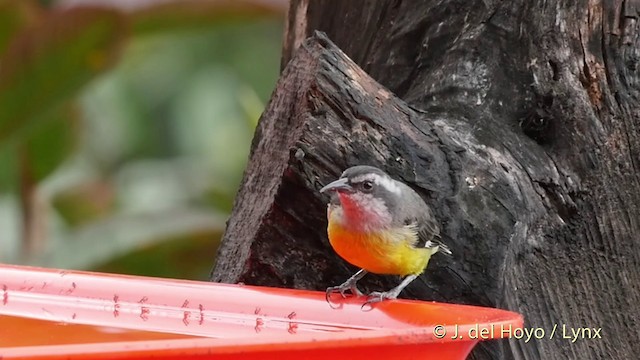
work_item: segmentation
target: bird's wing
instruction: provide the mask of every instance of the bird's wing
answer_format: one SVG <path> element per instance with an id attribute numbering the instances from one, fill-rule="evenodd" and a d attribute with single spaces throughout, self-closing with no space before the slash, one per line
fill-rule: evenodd
<path id="1" fill-rule="evenodd" d="M 407 225 L 415 228 L 418 236 L 418 240 L 412 245 L 417 248 L 428 247 L 433 247 L 429 245 L 433 244 L 436 239 L 439 238 L 439 228 L 437 223 L 435 219 L 427 214 L 425 216 L 421 216 L 422 214 L 418 213 L 406 219 L 405 222 Z M 432 246 L 436 246 L 435 244 Z"/>
<path id="2" fill-rule="evenodd" d="M 416 192 L 405 184 L 402 184 L 404 188 L 403 190 L 411 200 L 405 203 L 401 212 L 405 225 L 416 227 L 419 239 L 412 245 L 417 248 L 432 248 L 439 247 L 439 251 L 447 254 L 451 254 L 450 249 L 441 241 L 440 230 L 438 223 L 431 209 Z"/>
<path id="3" fill-rule="evenodd" d="M 422 246 L 426 248 L 433 248 L 438 247 L 438 251 L 446 254 L 451 255 L 452 253 L 448 246 L 442 242 L 442 238 L 440 232 L 438 224 L 430 209 L 428 210 L 427 216 L 423 216 L 421 220 L 419 220 L 421 225 L 418 231 L 419 236 L 419 240 L 417 245 Z"/>

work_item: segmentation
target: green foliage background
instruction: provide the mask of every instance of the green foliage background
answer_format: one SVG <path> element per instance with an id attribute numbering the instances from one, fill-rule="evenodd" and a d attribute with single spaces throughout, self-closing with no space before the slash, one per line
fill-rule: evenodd
<path id="1" fill-rule="evenodd" d="M 254 128 L 278 76 L 283 19 L 287 1 L 133 1 L 123 8 L 120 1 L 103 2 L 109 6 L 85 5 L 85 1 L 58 1 L 0 0 L 0 262 L 206 280 L 247 159 Z"/>

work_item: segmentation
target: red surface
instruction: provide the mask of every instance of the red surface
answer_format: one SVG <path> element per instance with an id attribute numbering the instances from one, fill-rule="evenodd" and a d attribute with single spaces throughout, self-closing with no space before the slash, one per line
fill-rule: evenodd
<path id="1" fill-rule="evenodd" d="M 362 299 L 340 300 L 333 308 L 326 302 L 324 293 L 318 292 L 103 274 L 10 266 L 0 266 L 0 358 L 5 359 L 135 359 L 152 357 L 166 359 L 261 359 L 278 357 L 280 359 L 327 359 L 327 355 L 341 358 L 396 359 L 413 359 L 420 353 L 439 359 L 464 359 L 478 340 L 508 336 L 508 330 L 522 327 L 522 317 L 514 313 L 496 309 L 406 300 L 386 301 L 362 310 Z M 446 327 L 447 335 L 439 339 L 433 331 L 438 324 Z M 455 330 L 463 339 L 452 339 Z"/>

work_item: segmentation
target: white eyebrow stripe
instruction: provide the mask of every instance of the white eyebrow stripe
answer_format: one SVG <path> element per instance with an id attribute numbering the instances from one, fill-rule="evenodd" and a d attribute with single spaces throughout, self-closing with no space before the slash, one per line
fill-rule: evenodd
<path id="1" fill-rule="evenodd" d="M 367 174 L 363 175 L 357 176 L 351 179 L 351 181 L 357 183 L 365 181 L 365 180 L 374 181 L 373 174 Z"/>
<path id="2" fill-rule="evenodd" d="M 377 174 L 365 174 L 352 178 L 352 182 L 358 183 L 367 180 L 371 181 L 383 187 L 387 190 L 394 193 L 399 194 L 401 190 L 394 180 L 386 176 L 382 176 Z"/>
<path id="3" fill-rule="evenodd" d="M 388 190 L 389 191 L 398 194 L 402 191 L 401 190 L 400 188 L 394 180 L 387 177 L 379 177 L 380 182 L 378 183 L 382 186 Z"/>

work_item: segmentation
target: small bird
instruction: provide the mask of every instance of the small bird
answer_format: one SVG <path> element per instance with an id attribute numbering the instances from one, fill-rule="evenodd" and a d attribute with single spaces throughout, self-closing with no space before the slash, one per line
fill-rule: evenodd
<path id="1" fill-rule="evenodd" d="M 398 286 L 386 292 L 373 292 L 369 294 L 366 303 L 373 303 L 396 298 L 403 289 L 424 271 L 432 255 L 440 251 L 451 255 L 450 249 L 439 241 L 439 227 L 430 208 L 414 190 L 402 182 L 393 179 L 383 171 L 375 167 L 362 165 L 349 168 L 343 172 L 339 179 L 323 187 L 321 193 L 332 192 L 332 197 L 327 209 L 328 225 L 328 238 L 333 249 L 345 260 L 361 269 L 341 285 L 327 288 L 327 300 L 332 293 L 340 293 L 343 298 L 347 291 L 356 296 L 364 295 L 357 287 L 357 282 L 368 273 L 401 275 L 405 277 Z"/>

